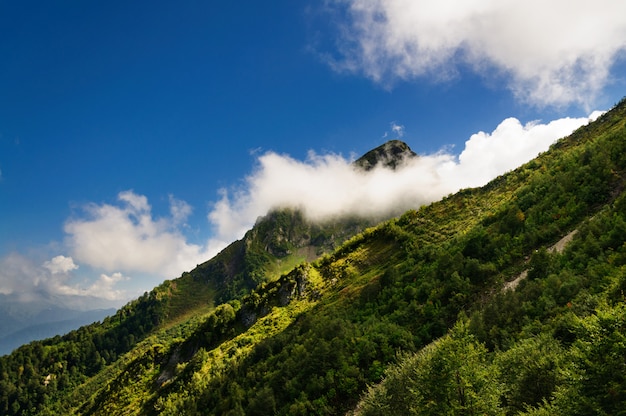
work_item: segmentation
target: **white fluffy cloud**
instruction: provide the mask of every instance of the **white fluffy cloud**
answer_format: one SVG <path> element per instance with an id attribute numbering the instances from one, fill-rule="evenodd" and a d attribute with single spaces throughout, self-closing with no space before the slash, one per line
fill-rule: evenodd
<path id="1" fill-rule="evenodd" d="M 65 225 L 65 231 L 68 235 L 68 241 L 73 257 L 78 261 L 109 272 L 117 271 L 147 273 L 168 278 L 178 277 L 181 272 L 191 269 L 208 258 L 209 252 L 201 246 L 188 243 L 178 228 L 191 212 L 191 207 L 183 201 L 170 197 L 170 218 L 153 218 L 152 209 L 146 197 L 127 190 L 118 195 L 119 205 L 101 204 L 91 204 L 85 207 L 84 217 L 70 219 Z"/>
<path id="2" fill-rule="evenodd" d="M 458 158 L 458 163 L 441 170 L 450 176 L 453 183 L 460 179 L 463 186 L 480 186 L 497 176 L 522 164 L 531 159 L 541 152 L 547 150 L 548 146 L 556 139 L 566 136 L 583 124 L 594 120 L 603 113 L 596 111 L 587 118 L 563 118 L 544 124 L 533 122 L 523 125 L 515 118 L 509 118 L 502 121 L 492 133 L 479 132 L 471 136 Z"/>
<path id="3" fill-rule="evenodd" d="M 488 78 L 496 74 L 504 75 L 509 81 L 509 88 L 521 99 L 538 105 L 589 104 L 609 81 L 611 65 L 626 49 L 626 2 L 619 0 L 598 0 L 594 2 L 579 0 L 528 0 L 524 1 L 504 0 L 437 0 L 338 0 L 330 3 L 346 8 L 349 23 L 341 29 L 342 37 L 339 41 L 340 57 L 330 61 L 334 68 L 361 73 L 378 82 L 388 84 L 397 79 L 408 79 L 426 75 L 442 78 L 454 77 L 462 66 L 467 65 Z"/>
<path id="4" fill-rule="evenodd" d="M 55 257 L 48 261 L 44 262 L 43 267 L 49 270 L 51 274 L 67 273 L 73 270 L 78 269 L 79 266 L 76 265 L 71 257 L 67 257 L 60 255 Z"/>
<path id="5" fill-rule="evenodd" d="M 137 284 L 139 274 L 143 280 L 149 275 L 161 278 L 172 278 L 206 260 L 216 253 L 223 246 L 215 247 L 209 244 L 205 247 L 188 243 L 179 228 L 184 226 L 193 209 L 185 202 L 169 196 L 170 216 L 163 218 L 155 218 L 147 198 L 129 190 L 118 194 L 118 204 L 88 204 L 80 215 L 67 221 L 64 228 L 67 235 L 66 244 L 72 256 L 58 255 L 44 262 L 36 262 L 32 258 L 13 252 L 0 259 L 0 294 L 9 295 L 17 301 L 51 301 L 82 308 L 109 306 L 128 299 L 141 284 Z M 88 266 L 79 277 L 75 272 L 79 268 L 78 264 Z M 133 293 L 127 291 L 134 286 Z"/>
<path id="6" fill-rule="evenodd" d="M 74 286 L 65 286 L 63 294 L 77 296 L 88 296 L 100 298 L 112 301 L 124 299 L 126 296 L 126 292 L 121 289 L 115 289 L 118 283 L 130 279 L 117 272 L 110 275 L 103 274 L 94 282 L 85 288 Z"/>
<path id="7" fill-rule="evenodd" d="M 480 186 L 499 175 L 513 169 L 544 151 L 556 140 L 567 135 L 580 126 L 597 117 L 601 113 L 594 113 L 588 118 L 565 118 L 545 124 L 534 122 L 523 125 L 515 118 L 506 119 L 491 133 L 480 132 L 473 135 L 466 141 L 464 150 L 457 157 L 447 152 L 421 156 L 396 171 L 385 168 L 378 168 L 366 173 L 353 168 L 351 161 L 337 155 L 319 155 L 311 153 L 306 161 L 299 161 L 287 156 L 269 152 L 259 157 L 257 169 L 245 179 L 245 187 L 229 192 L 223 189 L 221 197 L 207 217 L 216 229 L 216 242 L 228 242 L 241 237 L 253 224 L 254 220 L 272 208 L 289 206 L 301 208 L 309 218 L 317 220 L 348 213 L 372 217 L 389 216 L 439 199 L 462 188 Z"/>

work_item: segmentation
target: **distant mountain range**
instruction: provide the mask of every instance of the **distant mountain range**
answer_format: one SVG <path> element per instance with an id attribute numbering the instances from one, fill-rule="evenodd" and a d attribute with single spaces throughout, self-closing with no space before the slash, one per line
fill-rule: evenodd
<path id="1" fill-rule="evenodd" d="M 30 320 L 32 323 L 13 332 L 8 333 L 0 338 L 0 355 L 8 354 L 19 346 L 35 340 L 40 340 L 56 336 L 65 334 L 82 326 L 101 321 L 106 317 L 113 314 L 117 311 L 113 308 L 100 310 L 78 311 L 60 308 L 56 310 L 49 310 L 44 313 L 37 316 Z"/>
<path id="2" fill-rule="evenodd" d="M 81 326 L 103 320 L 106 316 L 114 314 L 116 310 L 111 308 L 85 311 L 64 308 L 52 303 L 41 300 L 34 302 L 18 302 L 5 295 L 0 294 L 0 315 L 2 319 L 0 323 L 0 355 L 8 354 L 14 349 L 28 342 L 52 337 L 56 335 L 62 335 Z"/>

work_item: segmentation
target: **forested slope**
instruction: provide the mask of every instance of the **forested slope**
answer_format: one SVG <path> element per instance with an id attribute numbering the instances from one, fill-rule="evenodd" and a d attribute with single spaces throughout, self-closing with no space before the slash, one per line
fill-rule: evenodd
<path id="1" fill-rule="evenodd" d="M 582 128 L 569 138 L 556 144 L 553 149 L 515 172 L 534 171 L 530 181 L 515 192 L 509 206 L 521 223 L 514 239 L 520 239 L 524 260 L 517 268 L 525 277 L 514 290 L 497 288 L 462 313 L 451 331 L 416 353 L 402 353 L 396 364 L 388 368 L 382 382 L 371 385 L 351 415 L 438 414 L 618 415 L 623 413 L 626 406 L 626 203 L 624 188 L 626 138 L 624 100 L 616 108 L 593 125 Z M 573 229 L 571 241 L 557 250 L 547 249 L 557 236 Z M 486 232 L 486 242 L 494 240 L 493 223 L 487 218 L 478 229 L 480 234 Z M 484 254 L 484 261 L 500 257 L 496 251 Z"/>
<path id="2" fill-rule="evenodd" d="M 281 276 L 274 280 L 246 274 L 257 287 L 248 295 L 237 286 L 199 291 L 184 285 L 205 284 L 201 272 L 207 264 L 128 305 L 108 322 L 70 335 L 87 339 L 79 345 L 67 337 L 30 345 L 0 360 L 2 402 L 0 411 L 9 414 L 346 414 L 519 414 L 617 414 L 626 406 L 624 316 L 626 248 L 626 201 L 623 193 L 626 174 L 626 104 L 624 100 L 611 111 L 560 142 L 534 160 L 478 189 L 468 189 L 359 233 L 331 253 L 280 274 L 280 268 L 292 267 L 286 260 L 273 270 L 266 262 L 263 271 Z M 575 228 L 579 231 L 562 253 L 545 250 Z M 525 270 L 529 273 L 515 290 L 505 290 L 504 285 Z M 223 261 L 224 270 L 246 270 L 242 263 Z M 204 293 L 198 298 L 176 297 L 175 293 Z M 229 300 L 214 308 L 210 303 L 216 299 Z M 108 328 L 114 328 L 118 338 L 109 337 Z M 186 302 L 205 306 L 186 309 Z M 295 245 L 284 252 L 296 256 Z"/>
<path id="3" fill-rule="evenodd" d="M 240 240 L 234 242 L 215 257 L 173 280 L 169 280 L 127 304 L 103 322 L 85 326 L 66 335 L 24 345 L 9 355 L 0 358 L 0 414 L 41 414 L 49 411 L 53 414 L 67 413 L 74 402 L 67 402 L 67 394 L 75 394 L 79 402 L 90 395 L 109 377 L 124 371 L 127 360 L 135 354 L 144 354 L 149 345 L 162 342 L 167 345 L 175 338 L 185 337 L 215 309 L 215 305 L 242 296 L 260 283 L 274 280 L 299 263 L 332 250 L 339 244 L 366 227 L 372 221 L 355 218 L 347 218 L 316 224 L 306 220 L 298 210 L 283 209 L 274 211 L 259 219 L 253 228 Z"/>

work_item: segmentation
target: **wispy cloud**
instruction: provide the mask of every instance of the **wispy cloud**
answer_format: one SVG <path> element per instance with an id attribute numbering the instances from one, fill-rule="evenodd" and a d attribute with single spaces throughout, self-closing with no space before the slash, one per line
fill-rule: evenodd
<path id="1" fill-rule="evenodd" d="M 405 129 L 403 125 L 397 124 L 395 121 L 390 123 L 391 130 L 397 139 L 403 138 L 404 134 L 404 129 Z"/>
<path id="2" fill-rule="evenodd" d="M 626 3 L 618 0 L 601 0 L 594 2 L 579 0 L 527 1 L 497 0 L 463 1 L 447 0 L 337 0 L 329 3 L 346 14 L 347 23 L 340 28 L 339 53 L 328 61 L 335 70 L 361 73 L 379 83 L 390 85 L 400 79 L 405 80 L 424 76 L 444 80 L 456 77 L 462 69 L 468 67 L 487 77 L 499 76 L 506 80 L 508 87 L 519 99 L 539 106 L 577 103 L 589 106 L 609 81 L 611 66 L 626 49 Z"/>
<path id="3" fill-rule="evenodd" d="M 554 141 L 569 134 L 578 127 L 597 117 L 601 113 L 594 113 L 588 118 L 566 118 L 543 124 L 536 122 L 524 124 L 514 118 L 505 119 L 490 133 L 480 132 L 473 135 L 465 142 L 465 147 L 458 156 L 445 151 L 430 155 L 422 155 L 396 171 L 381 167 L 365 173 L 355 169 L 349 160 L 335 154 L 319 155 L 311 152 L 305 161 L 294 160 L 291 156 L 268 152 L 260 156 L 255 170 L 245 179 L 244 187 L 222 191 L 220 200 L 215 203 L 208 217 L 215 229 L 215 244 L 228 242 L 241 237 L 253 224 L 256 218 L 263 215 L 272 208 L 289 206 L 301 208 L 310 219 L 317 220 L 347 214 L 353 214 L 369 217 L 383 217 L 398 214 L 409 208 L 417 208 L 463 188 L 483 185 L 493 178 L 522 164 L 548 148 Z"/>
<path id="4" fill-rule="evenodd" d="M 192 212 L 192 208 L 186 201 L 180 200 L 169 194 L 170 212 L 173 225 L 185 225 L 186 221 Z"/>
<path id="5" fill-rule="evenodd" d="M 82 309 L 111 305 L 101 301 L 121 301 L 126 299 L 128 295 L 124 290 L 117 287 L 117 283 L 129 279 L 120 273 L 114 273 L 110 276 L 103 274 L 94 281 L 85 281 L 77 282 L 72 272 L 78 268 L 71 257 L 59 255 L 40 265 L 36 263 L 30 258 L 18 253 L 10 253 L 0 259 L 0 294 L 11 295 L 14 300 L 31 302 L 36 301 L 45 302 L 54 301 Z"/>

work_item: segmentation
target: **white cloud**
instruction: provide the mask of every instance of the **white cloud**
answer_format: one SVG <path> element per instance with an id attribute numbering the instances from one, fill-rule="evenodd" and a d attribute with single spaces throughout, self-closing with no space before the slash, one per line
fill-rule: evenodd
<path id="1" fill-rule="evenodd" d="M 0 259 L 0 294 L 9 295 L 19 301 L 45 301 L 56 298 L 65 304 L 87 309 L 91 306 L 102 307 L 102 302 L 90 305 L 79 299 L 84 298 L 111 301 L 123 300 L 127 297 L 126 292 L 115 287 L 118 282 L 128 279 L 117 272 L 110 276 L 103 274 L 94 282 L 72 282 L 73 277 L 70 273 L 78 268 L 71 257 L 57 256 L 41 265 L 37 265 L 32 259 L 17 253 L 11 253 Z"/>
<path id="2" fill-rule="evenodd" d="M 129 280 L 129 278 L 124 276 L 121 273 L 117 272 L 110 275 L 102 274 L 100 276 L 96 281 L 84 288 L 77 285 L 61 285 L 56 288 L 56 293 L 68 296 L 81 296 L 95 297 L 111 301 L 124 300 L 127 295 L 125 291 L 120 289 L 116 289 L 115 286 L 122 281 Z"/>
<path id="3" fill-rule="evenodd" d="M 24 257 L 16 253 L 11 253 L 0 259 L 0 293 L 7 295 L 16 292 L 23 291 L 31 287 L 41 279 L 43 272 L 36 267 Z"/>
<path id="4" fill-rule="evenodd" d="M 64 227 L 72 254 L 79 262 L 110 272 L 118 271 L 148 273 L 168 278 L 172 278 L 206 260 L 209 253 L 201 246 L 188 243 L 178 228 L 181 222 L 185 221 L 191 210 L 190 206 L 183 201 L 170 197 L 170 206 L 171 218 L 153 218 L 152 209 L 146 197 L 127 190 L 118 195 L 119 205 L 101 204 L 91 204 L 84 207 L 84 217 L 70 219 Z"/>
<path id="5" fill-rule="evenodd" d="M 173 223 L 177 225 L 182 224 L 184 225 L 187 219 L 192 213 L 192 208 L 189 204 L 182 200 L 176 199 L 173 195 L 169 195 L 170 209 L 170 215 L 171 213 Z"/>
<path id="6" fill-rule="evenodd" d="M 53 274 L 67 273 L 73 270 L 78 269 L 79 266 L 75 265 L 71 257 L 66 257 L 62 255 L 59 255 L 44 263 L 43 266 L 47 269 Z"/>
<path id="7" fill-rule="evenodd" d="M 583 124 L 595 120 L 602 112 L 594 112 L 587 119 L 581 118 L 563 118 L 544 124 L 533 122 L 523 125 L 515 118 L 509 118 L 502 121 L 492 133 L 480 132 L 472 135 L 466 143 L 464 149 L 459 156 L 457 165 L 451 167 L 450 175 L 455 176 L 461 174 L 466 180 L 465 186 L 476 186 L 483 185 L 491 179 L 526 162 L 541 152 L 546 150 L 554 140 L 567 135 Z"/>
<path id="8" fill-rule="evenodd" d="M 611 66 L 626 49 L 626 2 L 619 0 L 600 0 L 593 2 L 578 0 L 528 0 L 524 1 L 504 0 L 470 0 L 466 1 L 444 0 L 338 0 L 331 3 L 347 9 L 348 23 L 341 30 L 342 38 L 338 41 L 340 57 L 329 60 L 334 69 L 361 73 L 377 82 L 390 85 L 396 80 L 427 76 L 443 79 L 454 78 L 462 67 L 467 66 L 489 78 L 497 74 L 503 75 L 508 79 L 509 87 L 518 98 L 537 105 L 592 104 L 594 99 L 608 83 Z"/>
<path id="9" fill-rule="evenodd" d="M 473 135 L 466 141 L 465 147 L 458 157 L 447 152 L 421 156 L 396 171 L 381 167 L 368 172 L 357 171 L 347 159 L 335 154 L 321 155 L 310 153 L 306 161 L 298 161 L 288 156 L 269 152 L 260 156 L 255 171 L 246 178 L 244 187 L 230 191 L 222 190 L 220 198 L 207 217 L 215 228 L 215 244 L 229 242 L 242 236 L 253 224 L 256 218 L 265 214 L 272 208 L 289 206 L 301 208 L 310 219 L 317 220 L 349 213 L 369 217 L 377 217 L 394 215 L 439 199 L 462 188 L 480 186 L 499 175 L 513 169 L 544 151 L 556 140 L 567 135 L 580 126 L 597 117 L 601 113 L 594 113 L 590 118 L 562 119 L 545 124 L 534 122 L 523 125 L 515 118 L 506 119 L 491 133 L 480 132 Z"/>
<path id="10" fill-rule="evenodd" d="M 396 122 L 393 122 L 390 124 L 392 132 L 396 135 L 394 136 L 399 139 L 403 137 L 404 135 L 404 126 L 402 125 L 397 124 Z"/>

